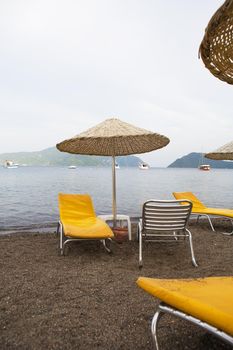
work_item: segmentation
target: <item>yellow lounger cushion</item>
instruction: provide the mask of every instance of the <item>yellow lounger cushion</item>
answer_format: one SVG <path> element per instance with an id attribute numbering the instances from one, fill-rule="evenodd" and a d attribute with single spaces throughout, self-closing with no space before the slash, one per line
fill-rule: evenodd
<path id="1" fill-rule="evenodd" d="M 95 213 L 91 198 L 89 195 L 83 194 L 84 195 L 76 194 L 65 194 L 59 193 L 59 199 L 60 219 L 63 225 L 64 235 L 75 238 L 100 239 L 110 238 L 114 237 L 113 233 L 108 225 L 102 220 L 97 217 Z"/>
<path id="2" fill-rule="evenodd" d="M 210 215 L 223 216 L 233 218 L 233 210 L 229 209 L 212 208 L 206 207 L 208 208 L 206 208 L 201 211 L 196 211 L 198 214 L 199 213 Z M 195 210 L 192 210 L 192 212 L 195 212 L 195 211 Z"/>
<path id="3" fill-rule="evenodd" d="M 95 213 L 91 198 L 89 195 L 85 194 L 67 194 L 59 193 L 58 198 L 59 201 L 60 217 L 62 221 L 82 220 L 91 217 L 96 217 Z"/>
<path id="4" fill-rule="evenodd" d="M 174 197 L 177 199 L 185 199 L 189 200 L 193 203 L 192 212 L 193 213 L 198 213 L 202 214 L 213 215 L 229 217 L 233 218 L 233 209 L 213 208 L 207 207 L 191 192 L 173 192 Z"/>
<path id="5" fill-rule="evenodd" d="M 233 336 L 233 277 L 214 277 L 194 279 L 183 279 L 175 280 L 157 279 L 140 277 L 137 281 L 138 286 L 167 304 L 175 308 L 199 319 Z"/>
<path id="6" fill-rule="evenodd" d="M 113 238 L 114 236 L 113 232 L 111 230 L 107 224 L 102 220 L 96 217 L 94 218 L 90 218 L 80 221 L 74 221 L 66 222 L 62 221 L 64 230 L 64 235 L 76 238 L 91 238 L 98 239 Z"/>

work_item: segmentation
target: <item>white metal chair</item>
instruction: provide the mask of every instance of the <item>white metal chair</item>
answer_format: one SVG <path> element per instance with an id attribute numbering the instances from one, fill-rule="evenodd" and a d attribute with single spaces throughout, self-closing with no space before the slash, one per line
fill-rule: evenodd
<path id="1" fill-rule="evenodd" d="M 143 241 L 155 242 L 178 242 L 180 236 L 184 238 L 188 237 L 190 246 L 192 262 L 195 267 L 198 266 L 195 259 L 192 241 L 192 233 L 186 228 L 192 209 L 192 202 L 184 199 L 180 200 L 152 200 L 147 201 L 143 204 L 142 217 L 139 222 L 138 227 L 139 251 L 139 267 L 143 267 L 142 250 L 142 245 Z"/>

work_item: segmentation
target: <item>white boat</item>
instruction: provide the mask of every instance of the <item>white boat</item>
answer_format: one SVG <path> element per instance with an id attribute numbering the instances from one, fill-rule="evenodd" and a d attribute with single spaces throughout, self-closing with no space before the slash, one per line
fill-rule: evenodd
<path id="1" fill-rule="evenodd" d="M 203 159 L 204 161 L 204 154 L 202 153 L 200 157 L 199 164 L 198 166 L 199 170 L 208 171 L 210 170 L 210 165 L 208 164 L 202 164 L 204 163 Z"/>
<path id="2" fill-rule="evenodd" d="M 118 163 L 115 163 L 115 169 L 120 169 L 120 167 Z"/>
<path id="3" fill-rule="evenodd" d="M 13 161 L 7 160 L 6 159 L 4 166 L 5 168 L 10 169 L 15 169 L 19 167 L 19 164 L 14 163 Z"/>
<path id="4" fill-rule="evenodd" d="M 209 171 L 210 169 L 210 165 L 204 164 L 203 164 L 199 166 L 199 169 L 205 171 Z"/>
<path id="5" fill-rule="evenodd" d="M 146 163 L 143 163 L 139 164 L 139 169 L 144 170 L 148 170 L 150 168 L 148 164 Z"/>
<path id="6" fill-rule="evenodd" d="M 76 169 L 78 167 L 74 165 L 71 165 L 67 167 L 70 169 Z"/>

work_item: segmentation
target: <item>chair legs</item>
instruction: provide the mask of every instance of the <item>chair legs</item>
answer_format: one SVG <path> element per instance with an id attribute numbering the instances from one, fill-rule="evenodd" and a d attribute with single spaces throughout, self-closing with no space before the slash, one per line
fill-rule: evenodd
<path id="1" fill-rule="evenodd" d="M 142 227 L 140 222 L 139 221 L 138 228 L 138 233 L 139 249 L 139 268 L 142 268 L 143 264 L 142 257 Z"/>
<path id="2" fill-rule="evenodd" d="M 139 249 L 139 268 L 142 268 L 143 264 L 142 253 L 142 227 L 140 222 L 138 225 L 138 231 Z M 185 227 L 186 235 L 182 235 L 185 236 L 183 237 L 188 236 L 189 240 L 190 249 L 191 253 L 192 265 L 193 263 L 194 267 L 197 267 L 198 265 L 195 258 L 193 246 L 192 241 L 192 235 L 190 231 L 186 228 Z M 174 238 L 176 238 L 175 241 L 177 241 L 177 237 L 175 237 L 174 232 L 173 233 Z"/>

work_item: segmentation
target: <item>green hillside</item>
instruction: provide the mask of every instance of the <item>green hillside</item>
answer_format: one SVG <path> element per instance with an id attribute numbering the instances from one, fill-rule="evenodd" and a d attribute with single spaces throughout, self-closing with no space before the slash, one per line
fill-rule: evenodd
<path id="1" fill-rule="evenodd" d="M 29 166 L 67 166 L 71 165 L 82 166 L 110 166 L 112 161 L 111 157 L 95 156 L 76 155 L 62 152 L 59 151 L 54 147 L 40 151 L 36 152 L 28 152 L 6 153 L 0 154 L 0 164 L 3 165 L 6 160 L 10 160 L 21 165 L 25 164 Z M 133 156 L 125 156 L 123 157 L 116 157 L 117 163 L 121 166 L 131 167 L 138 166 L 142 161 L 139 157 Z"/>

